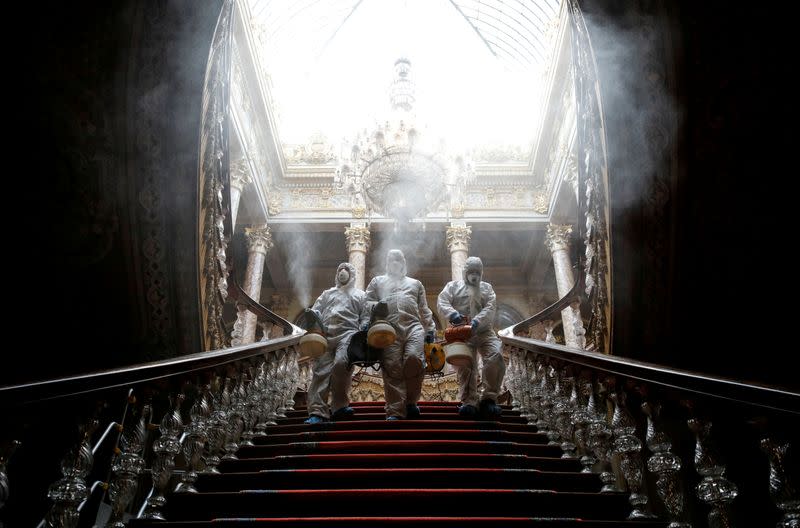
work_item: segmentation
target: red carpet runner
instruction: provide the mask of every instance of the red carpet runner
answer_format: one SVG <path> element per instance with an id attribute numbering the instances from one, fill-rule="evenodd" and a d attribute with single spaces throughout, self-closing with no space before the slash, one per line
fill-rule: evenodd
<path id="1" fill-rule="evenodd" d="M 508 407 L 498 421 L 461 420 L 455 403 L 421 402 L 421 419 L 386 422 L 381 403 L 355 403 L 356 415 L 341 421 L 313 426 L 303 424 L 306 410 L 297 410 L 267 430 L 267 436 L 255 439 L 256 445 L 240 448 L 237 461 L 223 462 L 218 475 L 202 475 L 197 483 L 199 494 L 173 494 L 167 498 L 166 522 L 131 521 L 131 526 L 185 527 L 189 526 L 282 527 L 504 527 L 529 526 L 553 528 L 666 527 L 666 522 L 625 521 L 630 510 L 626 494 L 598 492 L 602 485 L 597 475 L 582 472 L 578 460 L 562 459 L 559 446 L 547 446 L 547 438 Z"/>

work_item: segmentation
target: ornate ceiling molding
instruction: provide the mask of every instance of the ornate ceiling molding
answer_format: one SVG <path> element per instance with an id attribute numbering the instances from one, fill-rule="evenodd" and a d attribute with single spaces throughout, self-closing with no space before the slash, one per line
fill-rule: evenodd
<path id="1" fill-rule="evenodd" d="M 323 165 L 328 164 L 337 165 L 338 156 L 335 147 L 329 143 L 323 135 L 319 134 L 314 134 L 305 145 L 283 145 L 283 151 L 287 166 L 290 171 L 297 165 Z"/>

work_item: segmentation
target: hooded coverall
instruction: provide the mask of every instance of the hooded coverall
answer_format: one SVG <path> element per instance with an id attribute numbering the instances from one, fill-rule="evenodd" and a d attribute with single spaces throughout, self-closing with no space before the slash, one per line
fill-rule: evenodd
<path id="1" fill-rule="evenodd" d="M 477 384 L 477 365 L 456 367 L 459 386 L 459 398 L 463 405 L 470 405 L 477 408 L 480 400 L 490 400 L 494 404 L 499 393 L 505 372 L 505 364 L 501 351 L 501 342 L 492 328 L 496 310 L 496 296 L 491 285 L 479 279 L 477 286 L 467 283 L 467 275 L 472 272 L 478 273 L 481 279 L 483 272 L 482 261 L 477 257 L 469 257 L 465 262 L 462 280 L 448 282 L 438 296 L 437 310 L 442 320 L 449 321 L 456 313 L 469 316 L 471 320 L 478 322 L 472 336 L 466 343 L 481 355 L 483 362 L 480 388 Z"/>
<path id="2" fill-rule="evenodd" d="M 435 331 L 432 313 L 427 304 L 425 289 L 420 281 L 407 277 L 406 261 L 402 251 L 394 249 L 387 252 L 387 261 L 386 274 L 375 277 L 371 280 L 366 290 L 367 305 L 373 306 L 379 301 L 386 301 L 389 313 L 387 322 L 393 326 L 397 333 L 396 342 L 384 349 L 381 363 L 385 397 L 385 411 L 387 417 L 406 418 L 408 407 L 415 407 L 421 393 L 425 365 L 424 350 L 425 333 Z"/>
<path id="3" fill-rule="evenodd" d="M 326 335 L 328 346 L 326 353 L 314 360 L 312 378 L 308 391 L 308 413 L 329 420 L 331 413 L 328 398 L 330 393 L 333 411 L 342 409 L 348 406 L 348 392 L 352 376 L 352 370 L 348 365 L 347 349 L 352 335 L 369 320 L 369 313 L 365 305 L 363 291 L 355 288 L 356 268 L 347 261 L 337 267 L 336 286 L 326 290 L 318 297 L 312 308 L 318 313 L 323 324 L 326 328 Z M 339 270 L 348 269 L 349 277 L 347 282 L 342 284 L 339 280 Z"/>

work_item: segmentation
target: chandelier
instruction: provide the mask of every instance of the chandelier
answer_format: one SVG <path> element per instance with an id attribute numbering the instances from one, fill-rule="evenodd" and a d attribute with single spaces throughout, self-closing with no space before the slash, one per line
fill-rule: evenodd
<path id="1" fill-rule="evenodd" d="M 359 135 L 342 158 L 348 159 L 335 173 L 334 180 L 336 186 L 352 192 L 355 205 L 401 222 L 423 217 L 445 203 L 452 205 L 463 201 L 464 186 L 473 176 L 472 165 L 462 156 L 453 156 L 446 153 L 442 144 L 435 148 L 424 145 L 414 124 L 414 86 L 410 76 L 410 61 L 404 58 L 396 60 L 394 67 L 395 73 L 390 94 L 391 117 L 370 131 Z"/>

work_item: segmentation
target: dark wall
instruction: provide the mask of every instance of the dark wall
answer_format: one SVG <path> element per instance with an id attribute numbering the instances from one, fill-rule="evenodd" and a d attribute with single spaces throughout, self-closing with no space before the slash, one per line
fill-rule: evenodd
<path id="1" fill-rule="evenodd" d="M 790 56 L 788 19 L 766 9 L 740 8 L 718 2 L 588 2 L 582 2 L 595 48 L 602 86 L 610 163 L 614 306 L 614 353 L 700 371 L 798 388 L 797 378 L 784 368 L 786 347 L 792 342 L 791 262 L 787 252 L 791 242 L 786 178 L 796 172 L 790 159 L 788 113 L 793 97 L 787 97 Z"/>
<path id="2" fill-rule="evenodd" d="M 200 351 L 197 287 L 197 158 L 202 88 L 210 42 L 222 1 L 197 1 L 131 2 L 50 3 L 35 12 L 20 13 L 15 19 L 27 30 L 15 48 L 12 70 L 22 89 L 11 105 L 15 128 L 11 167 L 20 188 L 7 193 L 18 212 L 9 217 L 12 307 L 18 315 L 13 326 L 10 352 L 34 358 L 3 369 L 0 385 L 119 366 Z"/>

